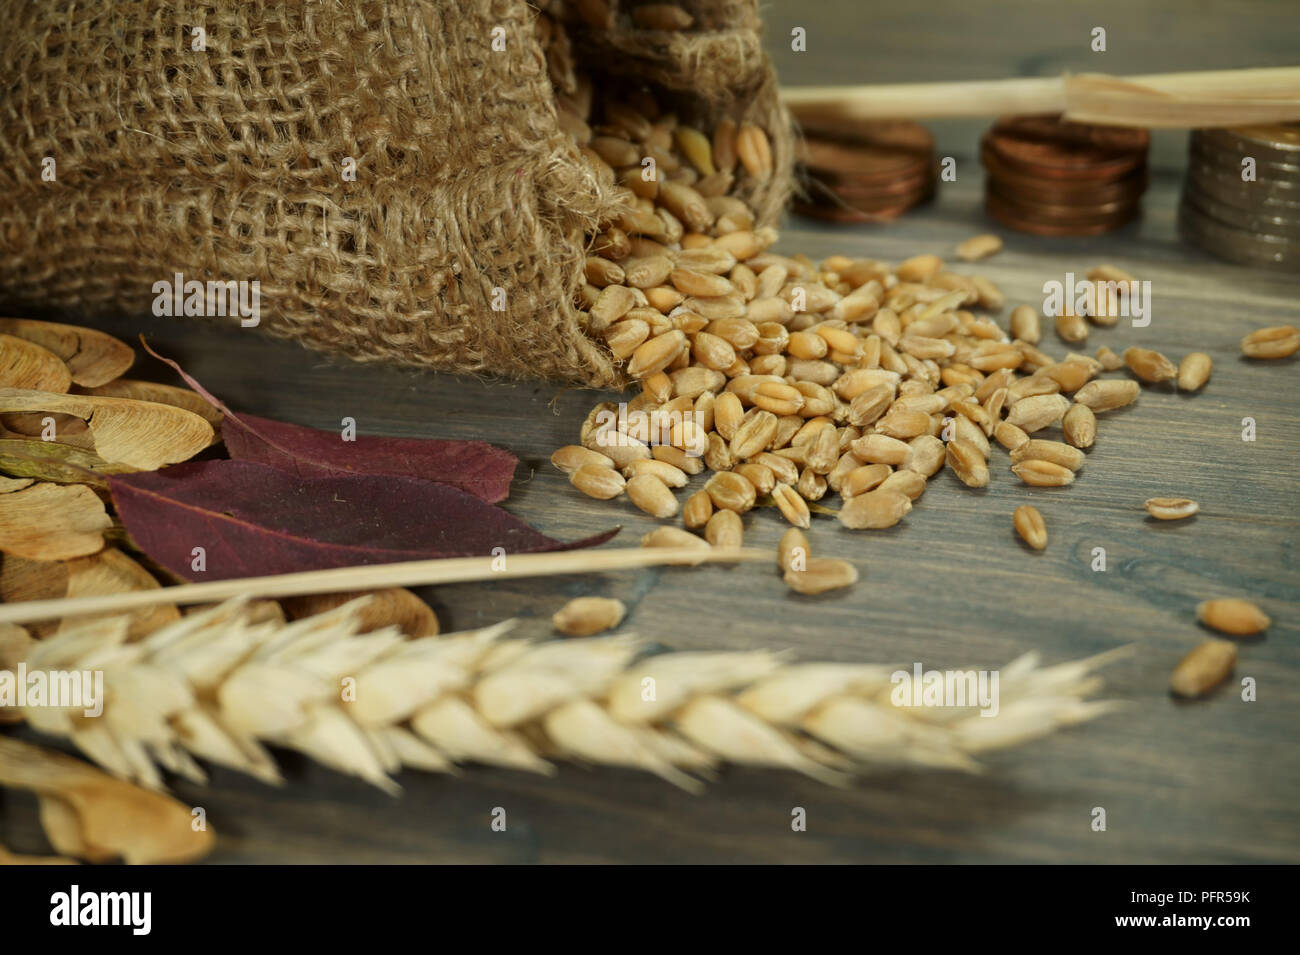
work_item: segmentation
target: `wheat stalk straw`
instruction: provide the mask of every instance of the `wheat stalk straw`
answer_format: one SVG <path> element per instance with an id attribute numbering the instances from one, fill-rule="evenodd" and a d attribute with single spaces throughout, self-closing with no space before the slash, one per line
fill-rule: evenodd
<path id="1" fill-rule="evenodd" d="M 1167 128 L 1198 128 L 1300 120 L 1300 66 L 1253 69 L 1172 73 L 1117 77 L 1100 74 L 934 83 L 788 87 L 781 90 L 784 103 L 826 118 L 853 121 L 887 119 L 914 119 L 1064 113 L 1067 119 L 1098 124 Z"/>
<path id="2" fill-rule="evenodd" d="M 659 565 L 775 561 L 775 553 L 751 548 L 663 548 L 626 548 L 513 555 L 506 556 L 502 567 L 496 557 L 438 559 L 349 567 L 180 585 L 156 589 L 98 596 L 31 601 L 0 605 L 0 623 L 22 623 L 82 614 L 118 613 L 159 604 L 185 605 L 220 601 L 236 597 L 271 598 L 386 588 L 422 586 L 477 581 L 611 571 Z"/>
<path id="3" fill-rule="evenodd" d="M 26 656 L 27 670 L 102 671 L 105 703 L 99 718 L 74 708 L 28 707 L 22 711 L 33 729 L 69 738 L 89 757 L 117 776 L 161 789 L 161 767 L 198 783 L 206 778 L 195 756 L 277 784 L 281 779 L 266 743 L 295 749 L 326 765 L 395 792 L 391 775 L 404 767 L 448 773 L 466 761 L 550 774 L 553 758 L 645 770 L 691 791 L 724 762 L 792 770 L 835 785 L 870 767 L 902 765 L 975 771 L 978 754 L 1018 744 L 1105 713 L 1118 704 L 1082 700 L 1101 684 L 1091 671 L 1126 650 L 1044 668 L 1033 652 L 1000 669 L 997 713 L 987 717 L 976 707 L 897 706 L 890 700 L 892 666 L 795 662 L 770 650 L 646 654 L 646 647 L 630 634 L 539 642 L 508 638 L 513 620 L 475 631 L 408 640 L 393 627 L 357 634 L 364 598 L 292 623 L 252 620 L 247 601 L 231 601 L 175 621 L 138 642 L 128 642 L 128 618 L 104 618 L 36 643 Z"/>

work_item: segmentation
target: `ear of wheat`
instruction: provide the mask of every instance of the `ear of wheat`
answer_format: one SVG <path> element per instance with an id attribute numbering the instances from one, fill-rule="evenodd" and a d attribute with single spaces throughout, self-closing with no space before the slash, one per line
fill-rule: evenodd
<path id="1" fill-rule="evenodd" d="M 901 765 L 976 770 L 978 754 L 1027 741 L 1104 713 L 1116 704 L 1083 700 L 1101 683 L 1091 672 L 1118 652 L 1044 668 L 1032 652 L 1000 670 L 1000 709 L 990 718 L 974 707 L 895 706 L 891 701 L 890 667 L 831 663 L 795 663 L 774 652 L 673 652 L 648 656 L 633 635 L 535 642 L 509 637 L 513 621 L 473 631 L 408 640 L 393 628 L 357 634 L 364 598 L 294 623 L 253 622 L 243 601 L 231 601 L 171 623 L 138 642 L 127 642 L 128 618 L 106 618 L 37 643 L 26 659 L 27 670 L 103 670 L 105 703 L 102 717 L 88 719 L 81 710 L 28 707 L 24 716 L 38 730 L 70 738 L 88 757 L 120 777 L 161 789 L 164 769 L 198 782 L 205 778 L 198 759 L 234 768 L 274 784 L 281 780 L 267 745 L 286 747 L 393 792 L 392 774 L 403 768 L 452 772 L 458 763 L 477 762 L 542 773 L 553 772 L 552 758 L 645 770 L 692 791 L 724 763 L 785 768 L 837 785 L 874 766 Z"/>

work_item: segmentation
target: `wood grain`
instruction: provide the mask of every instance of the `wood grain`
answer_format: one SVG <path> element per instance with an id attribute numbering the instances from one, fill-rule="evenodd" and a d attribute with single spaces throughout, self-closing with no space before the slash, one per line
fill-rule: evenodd
<path id="1" fill-rule="evenodd" d="M 1213 378 L 1196 396 L 1149 386 L 1133 407 L 1099 416 L 1099 436 L 1074 487 L 1029 490 L 1012 477 L 1004 452 L 994 452 L 992 485 L 976 492 L 941 474 L 901 525 L 885 532 L 849 532 L 821 516 L 808 534 L 816 552 L 854 560 L 863 578 L 852 591 L 814 598 L 789 595 L 771 570 L 754 566 L 639 570 L 597 576 L 445 586 L 429 594 L 445 632 L 519 615 L 524 633 L 545 636 L 550 614 L 577 594 L 615 595 L 629 606 L 626 628 L 678 649 L 790 647 L 801 659 L 992 667 L 1034 649 L 1051 663 L 1134 643 L 1138 654 L 1108 670 L 1106 696 L 1128 702 L 1127 711 L 990 759 L 985 775 L 886 774 L 841 791 L 786 774 L 736 769 L 697 798 L 639 774 L 565 766 L 551 779 L 472 767 L 456 778 L 406 773 L 399 800 L 284 753 L 289 786 L 277 790 L 218 769 L 209 788 L 177 787 L 180 798 L 204 807 L 221 836 L 212 862 L 1025 862 L 1172 863 L 1300 861 L 1300 767 L 1294 744 L 1300 709 L 1300 484 L 1300 362 L 1245 362 L 1236 343 L 1254 327 L 1295 321 L 1300 278 L 1224 265 L 1179 244 L 1173 231 L 1180 154 L 1156 174 L 1142 221 L 1106 238 L 1050 241 L 1006 232 L 982 216 L 973 135 L 937 203 L 885 228 L 833 228 L 793 219 L 783 232 L 781 250 L 898 258 L 928 250 L 953 260 L 955 243 L 981 230 L 1004 234 L 1006 250 L 986 262 L 956 270 L 986 274 L 1006 290 L 1009 305 L 1042 303 L 1042 282 L 1109 261 L 1151 281 L 1155 307 L 1149 328 L 1094 329 L 1086 347 L 1151 346 L 1174 358 L 1202 349 L 1215 359 Z M 128 338 L 142 332 L 238 410 L 329 429 L 350 415 L 364 434 L 481 438 L 509 447 L 525 460 L 506 506 L 550 535 L 568 539 L 620 522 L 624 546 L 654 525 L 631 505 L 584 499 L 546 462 L 551 450 L 574 439 L 584 414 L 601 395 L 539 382 L 494 382 L 335 362 L 248 331 L 149 318 L 93 324 Z M 1029 7 L 1040 20 L 1049 4 L 895 4 L 868 23 L 877 57 L 866 61 L 834 14 L 850 4 L 776 4 L 768 14 L 772 51 L 798 82 L 885 81 L 1060 71 L 1061 48 L 1086 42 L 1070 31 L 1099 22 L 1109 26 L 1116 71 L 1269 64 L 1283 44 L 1295 50 L 1295 24 L 1280 19 L 1281 5 L 1243 4 L 1211 42 L 1182 17 L 1183 5 L 1106 2 L 1060 15 L 1057 33 L 1006 30 Z M 1203 636 L 1194 607 L 1207 596 L 1251 595 L 1275 621 L 1264 638 L 1243 642 L 1236 676 L 1258 681 L 1258 702 L 1242 703 L 1234 683 L 1202 703 L 1178 703 L 1166 690 L 1171 667 Z M 3 792 L 0 796 L 0 841 L 17 853 L 45 850 L 31 800 Z M 1051 542 L 1034 554 L 1014 535 L 1011 512 L 1027 501 L 1043 511 Z M 1162 524 L 1146 517 L 1146 497 L 1194 497 L 1202 512 L 1191 520 Z M 772 510 L 747 516 L 747 545 L 774 546 L 785 524 Z M 785 50 L 792 22 L 833 46 L 818 63 Z M 792 808 L 807 809 L 808 832 L 791 832 Z M 1106 808 L 1108 831 L 1090 830 L 1092 808 Z M 489 829 L 494 806 L 507 810 L 507 832 Z M 1241 441 L 1242 418 L 1257 421 L 1258 440 Z M 1089 569 L 1097 546 L 1106 549 L 1107 571 Z M 171 380 L 143 358 L 135 373 Z M 1048 351 L 1067 350 L 1048 333 Z"/>

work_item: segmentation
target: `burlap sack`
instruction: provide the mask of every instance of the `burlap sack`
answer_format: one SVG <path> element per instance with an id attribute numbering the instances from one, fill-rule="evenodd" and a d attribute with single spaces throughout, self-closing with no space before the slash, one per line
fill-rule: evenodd
<path id="1" fill-rule="evenodd" d="M 581 275 L 586 229 L 610 216 L 611 200 L 559 127 L 531 6 L 519 0 L 336 2 L 216 0 L 194 5 L 170 0 L 40 0 L 9 5 L 0 63 L 0 304 L 6 311 L 149 314 L 159 280 L 260 281 L 262 328 L 330 352 L 450 370 L 565 379 L 595 385 L 619 384 L 623 376 L 604 346 L 585 337 L 572 302 Z M 791 140 L 770 64 L 761 50 L 756 0 L 683 0 L 696 25 L 684 34 L 639 30 L 615 0 L 612 30 L 574 29 L 570 34 L 583 66 L 643 79 L 678 97 L 683 118 L 707 129 L 721 116 L 759 123 L 772 139 L 777 175 L 766 185 L 742 181 L 736 189 L 770 222 L 784 203 L 790 183 Z M 344 158 L 356 161 L 356 181 L 344 181 Z M 496 288 L 505 289 L 504 312 L 490 307 Z M 196 26 L 206 33 L 206 51 L 193 50 Z"/>

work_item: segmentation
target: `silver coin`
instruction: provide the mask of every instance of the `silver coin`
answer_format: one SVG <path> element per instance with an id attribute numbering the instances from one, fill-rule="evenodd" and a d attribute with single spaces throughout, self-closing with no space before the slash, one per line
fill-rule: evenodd
<path id="1" fill-rule="evenodd" d="M 1231 183 L 1189 167 L 1184 182 L 1184 190 L 1207 194 L 1216 200 L 1246 211 L 1266 216 L 1275 216 L 1285 219 L 1300 220 L 1300 199 L 1289 201 L 1270 194 L 1264 189 L 1257 188 L 1257 183 Z"/>
<path id="2" fill-rule="evenodd" d="M 1213 219 L 1230 227 L 1254 233 L 1259 233 L 1300 240 L 1300 217 L 1272 216 L 1244 209 L 1220 202 L 1203 192 L 1190 188 L 1183 191 L 1183 202 L 1192 204 L 1201 212 Z"/>
<path id="3" fill-rule="evenodd" d="M 1242 169 L 1242 159 L 1247 155 L 1255 159 L 1255 176 L 1258 181 L 1281 182 L 1300 185 L 1300 165 L 1285 164 L 1266 161 L 1250 153 L 1225 153 L 1194 140 L 1190 145 L 1189 154 L 1210 165 L 1222 169 L 1226 174 L 1240 176 Z"/>
<path id="4" fill-rule="evenodd" d="M 1249 194 L 1261 197 L 1278 199 L 1287 202 L 1300 202 L 1300 183 L 1295 184 L 1279 181 L 1266 181 L 1260 180 L 1245 182 L 1241 180 L 1239 173 L 1226 173 L 1222 170 L 1206 163 L 1195 155 L 1189 157 L 1188 171 L 1217 184 L 1236 189 L 1244 189 Z"/>
<path id="5" fill-rule="evenodd" d="M 1291 272 L 1300 272 L 1300 242 L 1292 242 L 1280 237 L 1255 234 L 1229 228 L 1218 223 L 1184 202 L 1179 209 L 1178 224 L 1180 233 L 1187 242 L 1222 259 L 1240 264 L 1259 266 Z"/>
<path id="6" fill-rule="evenodd" d="M 1227 152 L 1255 156 L 1276 162 L 1300 165 L 1300 124 L 1268 124 L 1258 126 L 1227 129 L 1204 129 L 1194 131 L 1192 136 Z"/>

